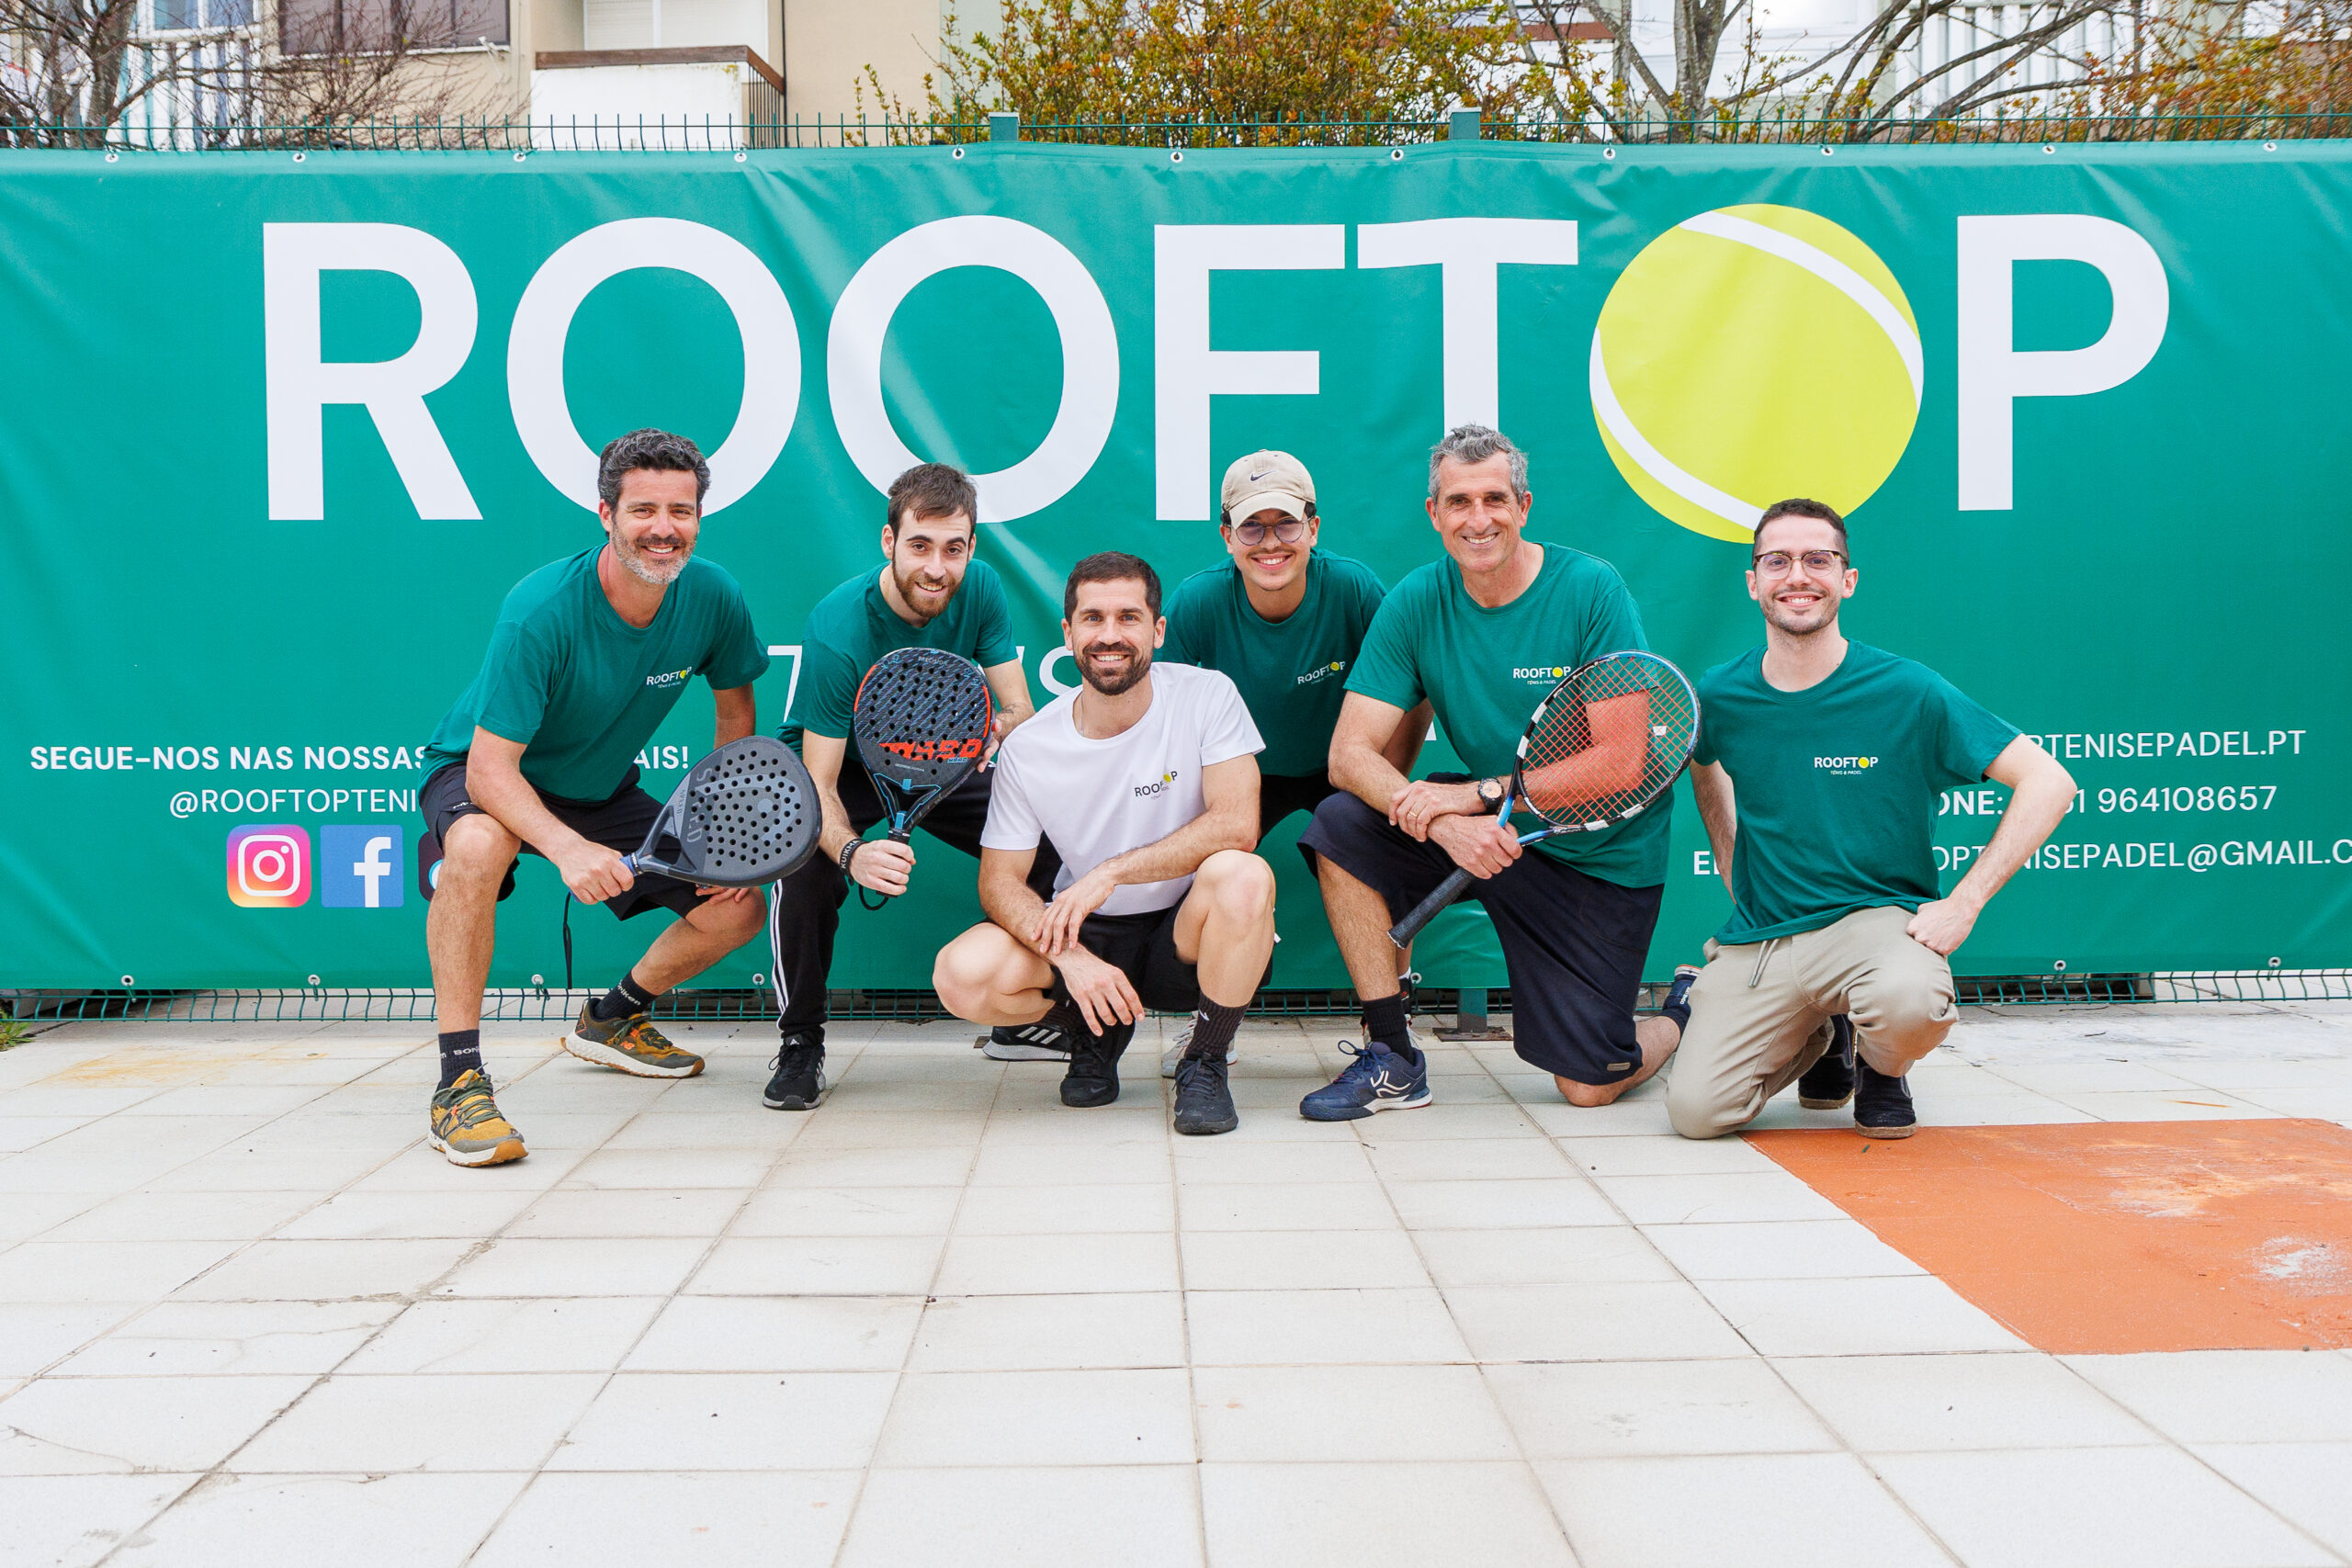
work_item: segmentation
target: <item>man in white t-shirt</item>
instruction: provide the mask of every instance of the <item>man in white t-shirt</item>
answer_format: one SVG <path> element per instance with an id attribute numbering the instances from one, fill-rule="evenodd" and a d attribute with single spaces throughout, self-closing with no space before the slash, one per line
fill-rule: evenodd
<path id="1" fill-rule="evenodd" d="M 1193 1012 L 1192 1045 L 1178 1071 L 1174 1127 L 1184 1134 L 1224 1134 L 1238 1124 L 1227 1078 L 1227 1052 L 1245 1009 L 1264 977 L 1274 942 L 1274 874 L 1256 853 L 1261 738 L 1232 680 L 1215 671 L 1152 662 L 1165 632 L 1159 580 L 1145 560 L 1107 551 L 1080 562 L 1066 583 L 1064 633 L 1082 682 L 1012 733 L 1001 747 L 981 852 L 978 895 L 989 918 L 940 951 L 933 977 L 942 1002 L 959 1018 L 991 1026 L 1051 1021 L 1075 1041 L 1060 1097 L 1070 1107 L 1107 1106 L 1119 1097 L 1118 1063 L 1145 1009 Z M 1041 842 L 1049 840 L 1063 863 L 1049 903 L 1024 884 Z"/>

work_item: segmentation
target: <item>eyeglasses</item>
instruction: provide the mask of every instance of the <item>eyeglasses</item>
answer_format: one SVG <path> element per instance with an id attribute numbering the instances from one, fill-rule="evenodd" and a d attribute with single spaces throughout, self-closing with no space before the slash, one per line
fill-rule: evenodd
<path id="1" fill-rule="evenodd" d="M 1752 566 L 1760 576 L 1776 577 L 1786 575 L 1794 564 L 1801 562 L 1808 574 L 1824 575 L 1848 568 L 1848 558 L 1842 552 L 1828 550 L 1810 550 L 1795 556 L 1784 551 L 1763 552 L 1752 557 Z"/>
<path id="2" fill-rule="evenodd" d="M 1296 543 L 1305 534 L 1307 525 L 1301 519 L 1286 516 L 1271 525 L 1253 521 L 1229 525 L 1235 536 L 1247 547 L 1263 545 L 1270 532 L 1278 542 L 1285 545 Z"/>

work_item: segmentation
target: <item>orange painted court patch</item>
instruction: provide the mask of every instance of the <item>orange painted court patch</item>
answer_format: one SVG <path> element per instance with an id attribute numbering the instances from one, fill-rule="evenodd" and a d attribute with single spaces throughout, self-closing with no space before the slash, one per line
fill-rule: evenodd
<path id="1" fill-rule="evenodd" d="M 2352 1129 L 2317 1121 L 2249 1120 L 1923 1129 L 1910 1140 L 1884 1143 L 1838 1131 L 1774 1131 L 1747 1134 L 1757 1147 L 2038 1348 L 2058 1353 L 2099 1353 L 2241 1348 L 2352 1347 Z"/>

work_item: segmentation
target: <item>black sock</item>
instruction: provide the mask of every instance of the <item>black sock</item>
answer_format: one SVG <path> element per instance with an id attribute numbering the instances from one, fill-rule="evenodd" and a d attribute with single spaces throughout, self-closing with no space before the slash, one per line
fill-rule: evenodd
<path id="1" fill-rule="evenodd" d="M 646 991 L 634 981 L 633 976 L 625 976 L 610 992 L 591 1005 L 591 1016 L 601 1022 L 649 1010 L 657 994 Z"/>
<path id="2" fill-rule="evenodd" d="M 448 1087 L 467 1071 L 482 1069 L 483 1064 L 480 1050 L 480 1032 L 478 1028 L 463 1031 L 443 1032 L 438 1036 L 441 1067 L 436 1089 Z"/>
<path id="3" fill-rule="evenodd" d="M 1401 995 L 1365 1001 L 1363 1006 L 1363 1029 L 1367 1038 L 1417 1066 L 1420 1057 L 1410 1043 L 1407 1009 L 1403 998 Z"/>
<path id="4" fill-rule="evenodd" d="M 1695 982 L 1696 975 L 1686 976 L 1678 974 L 1659 1009 L 1659 1015 L 1673 1021 L 1679 1031 L 1687 1032 L 1691 1013 L 1689 998 L 1691 984 Z"/>
<path id="5" fill-rule="evenodd" d="M 1218 1004 L 1202 995 L 1199 999 L 1193 1019 L 1193 1033 L 1186 1055 L 1188 1059 L 1223 1059 L 1227 1055 L 1238 1025 L 1246 1012 L 1246 1007 Z"/>

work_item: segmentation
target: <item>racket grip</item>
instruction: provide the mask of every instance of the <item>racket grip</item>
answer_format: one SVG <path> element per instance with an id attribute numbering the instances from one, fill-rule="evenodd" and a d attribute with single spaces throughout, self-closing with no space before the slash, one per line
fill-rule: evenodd
<path id="1" fill-rule="evenodd" d="M 1388 934 L 1393 944 L 1400 950 L 1406 948 L 1436 916 L 1459 898 L 1473 879 L 1470 872 L 1457 868 L 1452 874 L 1392 928 Z"/>

